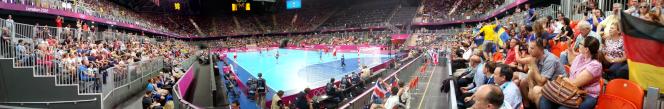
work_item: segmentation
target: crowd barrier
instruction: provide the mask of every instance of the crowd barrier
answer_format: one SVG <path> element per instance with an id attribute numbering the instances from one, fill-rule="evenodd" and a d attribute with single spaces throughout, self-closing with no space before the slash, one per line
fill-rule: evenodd
<path id="1" fill-rule="evenodd" d="M 398 78 L 402 80 L 407 80 L 407 78 L 411 76 L 412 73 L 418 72 L 419 67 L 424 63 L 422 56 L 424 55 L 419 55 L 419 56 L 413 59 L 409 62 L 405 64 L 400 68 L 396 70 L 396 71 L 385 77 L 384 76 L 383 82 L 388 82 L 388 80 L 390 80 L 394 78 Z M 362 109 L 366 106 L 371 104 L 371 96 L 373 91 L 375 91 L 371 89 L 377 88 L 374 86 L 366 89 L 368 89 L 361 94 L 357 96 L 353 99 L 341 106 L 340 109 Z M 374 84 L 369 84 L 372 85 Z"/>
<path id="2" fill-rule="evenodd" d="M 195 80 L 194 69 L 196 66 L 192 65 L 196 62 L 198 55 L 199 54 L 196 54 L 182 64 L 181 68 L 187 68 L 184 75 L 179 79 L 173 87 L 173 91 L 172 94 L 174 94 L 173 99 L 175 106 L 175 107 L 183 109 L 200 109 L 200 107 L 195 106 L 195 105 L 185 99 L 189 96 L 187 93 L 189 91 L 193 81 Z"/>
<path id="3" fill-rule="evenodd" d="M 23 0 L 21 2 L 14 0 L 8 0 L 8 2 L 0 2 L 0 8 L 8 10 L 40 13 L 56 15 L 64 16 L 68 17 L 81 19 L 113 25 L 149 32 L 159 34 L 175 37 L 179 36 L 178 35 L 171 33 L 164 32 L 165 29 L 162 26 L 159 31 L 149 28 L 153 28 L 157 26 L 147 25 L 145 22 L 134 19 L 129 18 L 122 16 L 118 16 L 103 14 L 96 11 L 88 7 L 85 7 L 83 3 L 74 7 L 71 7 L 71 3 L 65 2 L 58 0 L 43 0 L 44 2 L 48 1 L 52 1 L 56 4 L 62 4 L 65 6 L 59 5 L 52 5 L 56 7 L 41 7 L 33 5 L 33 3 L 27 3 Z M 112 9 L 108 11 L 113 11 Z"/>
<path id="4" fill-rule="evenodd" d="M 493 10 L 490 12 L 486 12 L 486 14 L 483 14 L 479 17 L 472 19 L 456 20 L 439 22 L 429 23 L 413 23 L 413 25 L 418 26 L 438 25 L 455 24 L 465 23 L 472 22 L 476 22 L 483 21 L 496 16 L 505 12 L 510 9 L 514 8 L 520 5 L 521 4 L 528 2 L 528 0 L 515 0 L 514 2 L 504 6 L 501 6 L 495 10 Z M 502 7 L 504 8 L 499 8 Z"/>
<path id="5" fill-rule="evenodd" d="M 102 96 L 103 107 L 108 107 L 122 102 L 128 97 L 118 97 L 118 95 L 132 95 L 139 90 L 143 90 L 148 78 L 152 77 L 164 68 L 165 58 L 160 56 L 145 56 L 142 61 L 128 64 L 118 64 L 111 67 L 111 63 L 107 61 L 88 62 L 89 64 L 85 66 L 81 66 L 86 60 L 66 52 L 66 46 L 77 46 L 89 44 L 93 44 L 100 41 L 138 41 L 144 43 L 156 43 L 156 39 L 136 38 L 141 36 L 108 31 L 100 32 L 95 32 L 69 28 L 60 28 L 54 27 L 33 25 L 18 23 L 4 19 L 0 19 L 0 58 L 5 58 L 14 59 L 14 68 L 34 68 L 34 77 L 55 77 L 55 86 L 78 86 L 78 95 L 93 95 L 98 94 Z M 61 43 L 66 43 L 66 45 L 61 45 Z"/>

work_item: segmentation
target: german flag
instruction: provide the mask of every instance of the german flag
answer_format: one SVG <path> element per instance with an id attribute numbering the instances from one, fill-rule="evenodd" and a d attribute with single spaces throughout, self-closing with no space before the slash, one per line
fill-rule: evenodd
<path id="1" fill-rule="evenodd" d="M 638 83 L 643 89 L 647 89 L 649 87 L 653 87 L 664 88 L 664 26 L 658 23 L 645 21 L 645 20 L 623 13 L 621 16 L 621 23 L 623 30 L 624 46 L 627 57 L 629 72 L 629 79 L 634 82 Z M 660 91 L 664 93 L 664 90 Z"/>

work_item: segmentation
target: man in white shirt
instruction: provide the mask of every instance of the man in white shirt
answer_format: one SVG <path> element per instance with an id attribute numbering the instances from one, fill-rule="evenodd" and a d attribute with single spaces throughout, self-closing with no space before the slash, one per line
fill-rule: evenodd
<path id="1" fill-rule="evenodd" d="M 399 96 L 397 95 L 399 90 L 398 88 L 394 87 L 391 90 L 391 96 L 385 101 L 384 106 L 383 104 L 384 109 L 393 109 L 398 106 L 396 105 L 402 105 L 402 106 L 405 104 L 401 104 L 399 101 Z"/>
<path id="2" fill-rule="evenodd" d="M 284 93 L 284 91 L 280 90 L 276 93 L 278 94 L 276 94 L 272 97 L 271 106 L 272 109 L 280 109 L 281 105 L 280 103 L 281 101 L 281 97 L 283 97 Z"/>
<path id="3" fill-rule="evenodd" d="M 501 64 L 495 68 L 494 74 L 493 72 L 494 77 L 494 81 L 497 86 L 499 86 L 504 96 L 504 105 L 515 106 L 517 106 L 521 104 L 522 100 L 521 94 L 519 89 L 517 85 L 511 81 L 513 76 L 513 70 L 509 67 L 507 65 Z"/>

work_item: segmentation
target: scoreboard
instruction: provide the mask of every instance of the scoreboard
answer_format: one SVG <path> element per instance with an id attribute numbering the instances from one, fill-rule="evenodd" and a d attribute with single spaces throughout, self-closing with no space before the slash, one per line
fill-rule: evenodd
<path id="1" fill-rule="evenodd" d="M 231 6 L 232 11 L 235 12 L 239 10 L 250 11 L 251 9 L 251 4 L 246 0 L 234 0 L 236 1 L 232 3 Z"/>

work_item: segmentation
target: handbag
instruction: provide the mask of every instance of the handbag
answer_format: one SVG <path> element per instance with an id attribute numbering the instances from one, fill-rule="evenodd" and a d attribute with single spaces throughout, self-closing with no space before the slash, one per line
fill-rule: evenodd
<path id="1" fill-rule="evenodd" d="M 578 108 L 580 104 L 581 104 L 583 100 L 583 95 L 587 92 L 584 90 L 580 89 L 568 81 L 564 80 L 563 77 L 558 76 L 555 80 L 553 80 L 548 82 L 544 85 L 543 90 L 542 92 L 544 97 L 549 100 L 556 103 L 567 107 Z"/>

